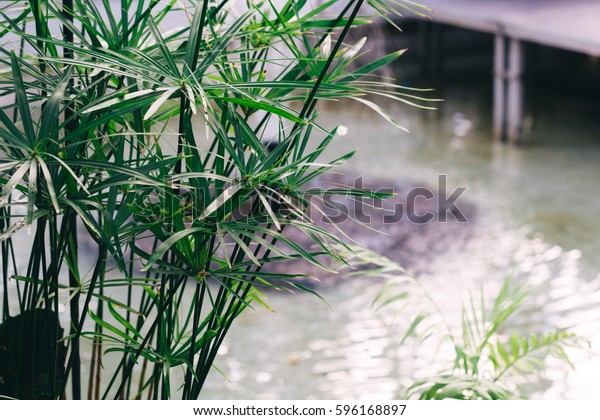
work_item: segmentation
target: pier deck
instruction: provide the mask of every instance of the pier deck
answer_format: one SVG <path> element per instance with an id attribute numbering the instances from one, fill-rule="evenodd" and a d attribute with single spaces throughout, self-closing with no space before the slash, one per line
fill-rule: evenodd
<path id="1" fill-rule="evenodd" d="M 511 142 L 519 139 L 523 117 L 523 84 L 521 79 L 524 65 L 522 41 L 525 41 L 600 57 L 600 1 L 595 0 L 419 0 L 433 10 L 429 15 L 432 21 L 473 30 L 495 34 L 494 130 L 497 137 L 506 138 Z"/>

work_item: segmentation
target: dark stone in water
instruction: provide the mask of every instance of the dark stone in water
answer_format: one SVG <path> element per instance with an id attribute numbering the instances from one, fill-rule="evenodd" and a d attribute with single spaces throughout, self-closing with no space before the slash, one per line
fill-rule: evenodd
<path id="1" fill-rule="evenodd" d="M 384 256 L 399 264 L 415 275 L 426 272 L 434 259 L 450 249 L 462 249 L 473 236 L 473 226 L 476 219 L 476 207 L 461 197 L 456 203 L 456 208 L 444 209 L 439 203 L 437 191 L 433 188 L 408 182 L 370 181 L 371 186 L 358 184 L 362 182 L 358 176 L 335 174 L 325 174 L 309 187 L 332 188 L 341 185 L 367 189 L 394 192 L 397 196 L 383 200 L 361 199 L 362 203 L 349 198 L 335 197 L 334 202 L 336 206 L 348 209 L 349 217 L 341 217 L 336 209 L 327 208 L 322 204 L 314 203 L 328 214 L 343 220 L 337 224 L 349 237 L 366 248 Z M 319 279 L 321 281 L 312 281 L 302 280 L 301 283 L 311 287 L 336 284 L 343 279 L 343 274 L 329 273 L 303 260 L 293 260 L 267 264 L 262 272 L 297 273 L 304 273 Z M 285 230 L 284 234 L 307 249 L 316 249 L 314 242 L 302 232 L 292 227 Z M 331 223 L 327 223 L 316 210 L 310 213 L 317 225 L 333 233 L 339 234 Z M 420 191 L 425 188 L 433 193 L 430 198 L 407 199 L 417 187 Z M 466 223 L 459 223 L 460 215 L 468 219 Z"/>

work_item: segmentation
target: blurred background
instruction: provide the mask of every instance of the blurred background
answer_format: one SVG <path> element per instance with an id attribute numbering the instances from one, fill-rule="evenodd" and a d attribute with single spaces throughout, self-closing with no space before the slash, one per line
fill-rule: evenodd
<path id="1" fill-rule="evenodd" d="M 402 48 L 408 51 L 381 76 L 392 77 L 407 87 L 434 88 L 428 96 L 443 99 L 435 111 L 416 109 L 392 102 L 382 106 L 410 132 L 401 132 L 364 107 L 350 103 L 325 103 L 320 122 L 329 129 L 339 124 L 347 127 L 347 134 L 338 138 L 331 157 L 356 149 L 357 155 L 343 167 L 349 179 L 362 175 L 366 184 L 404 191 L 417 185 L 437 190 L 438 174 L 447 174 L 448 194 L 456 187 L 468 188 L 456 204 L 467 211 L 469 223 L 461 225 L 454 220 L 419 227 L 405 221 L 380 235 L 367 230 L 352 231 L 354 238 L 404 265 L 428 289 L 452 325 L 459 325 L 462 304 L 482 287 L 492 297 L 507 276 L 531 283 L 536 291 L 510 327 L 525 332 L 567 327 L 597 345 L 600 339 L 600 222 L 600 104 L 597 93 L 600 87 L 600 57 L 581 52 L 584 40 L 572 39 L 589 19 L 600 19 L 594 2 L 534 1 L 459 2 L 471 7 L 463 13 L 458 5 L 451 16 L 440 10 L 428 14 L 432 19 L 407 18 L 397 22 L 404 32 L 398 32 L 390 22 L 379 22 L 366 33 L 353 33 L 354 40 L 367 36 L 362 62 Z M 380 313 L 370 307 L 383 282 L 369 278 L 341 279 L 323 277 L 318 289 L 330 306 L 309 295 L 267 294 L 266 299 L 275 312 L 259 308 L 245 312 L 231 333 L 216 364 L 224 376 L 214 371 L 205 389 L 204 398 L 242 399 L 265 398 L 397 398 L 412 381 L 437 372 L 436 341 L 418 347 L 400 343 L 407 328 L 392 304 Z M 534 13 L 561 21 L 563 27 L 572 27 L 572 34 L 530 32 L 574 48 L 558 48 L 538 42 L 520 40 L 521 118 L 518 138 L 508 145 L 506 135 L 494 136 L 494 115 L 497 33 L 488 31 L 494 3 L 504 9 L 494 16 L 521 23 Z M 542 380 L 524 391 L 532 398 L 595 398 L 600 390 L 600 358 L 577 351 L 572 356 L 577 370 L 571 370 L 566 363 L 550 361 Z M 569 8 L 587 7 L 588 12 L 575 21 Z M 509 8 L 518 5 L 529 7 L 529 15 Z M 510 37 L 506 37 L 503 54 L 510 55 Z M 442 8 L 455 2 L 433 1 Z M 461 26 L 456 15 L 471 22 Z M 484 30 L 465 29 L 479 24 Z M 585 42 L 600 43 L 600 36 Z"/>

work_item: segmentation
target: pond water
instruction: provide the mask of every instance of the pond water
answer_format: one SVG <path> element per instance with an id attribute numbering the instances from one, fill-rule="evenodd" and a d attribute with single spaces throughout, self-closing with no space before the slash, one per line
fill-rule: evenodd
<path id="1" fill-rule="evenodd" d="M 447 174 L 449 187 L 468 187 L 460 199 L 477 204 L 476 217 L 471 221 L 472 239 L 466 246 L 454 247 L 450 241 L 447 252 L 428 257 L 427 270 L 419 275 L 419 281 L 429 290 L 453 326 L 460 323 L 460 307 L 469 294 L 483 288 L 490 297 L 509 274 L 540 286 L 512 327 L 525 331 L 544 331 L 551 327 L 567 328 L 588 338 L 596 348 L 600 338 L 600 259 L 599 189 L 600 181 L 600 119 L 589 116 L 598 114 L 600 105 L 571 95 L 538 92 L 533 131 L 529 142 L 517 148 L 496 142 L 491 137 L 489 81 L 445 83 L 441 94 L 445 101 L 435 114 L 387 103 L 391 115 L 411 130 L 406 135 L 363 107 L 347 103 L 327 106 L 321 116 L 324 126 L 345 125 L 349 134 L 338 138 L 331 157 L 357 148 L 358 154 L 344 167 L 347 172 L 364 175 L 372 184 L 408 180 L 419 185 L 436 187 L 438 174 Z M 227 377 L 214 372 L 205 387 L 204 398 L 243 399 L 268 398 L 300 399 L 309 398 L 397 398 L 406 385 L 440 367 L 430 362 L 435 340 L 416 348 L 400 344 L 406 325 L 392 320 L 393 304 L 386 314 L 374 313 L 370 304 L 383 285 L 368 279 L 354 279 L 320 290 L 331 307 L 310 296 L 270 293 L 267 298 L 275 313 L 259 308 L 245 312 L 231 332 L 216 364 Z M 563 362 L 549 361 L 549 369 L 542 383 L 529 391 L 532 398 L 594 398 L 600 392 L 600 359 L 578 351 L 570 353 L 577 370 L 572 372 Z"/>

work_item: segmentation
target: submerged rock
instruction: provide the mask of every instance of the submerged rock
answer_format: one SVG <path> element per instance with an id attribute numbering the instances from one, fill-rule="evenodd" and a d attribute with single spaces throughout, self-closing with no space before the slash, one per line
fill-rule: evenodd
<path id="1" fill-rule="evenodd" d="M 435 189 L 413 183 L 399 181 L 395 183 L 370 181 L 368 185 L 362 185 L 362 178 L 358 176 L 335 174 L 325 174 L 309 187 L 327 189 L 343 186 L 396 193 L 394 197 L 381 200 L 365 198 L 359 199 L 338 196 L 313 205 L 318 206 L 327 217 L 314 210 L 310 212 L 313 220 L 317 225 L 333 233 L 340 235 L 332 221 L 350 238 L 358 244 L 384 256 L 399 264 L 415 275 L 426 272 L 433 259 L 450 249 L 463 248 L 473 235 L 473 225 L 476 219 L 476 207 L 460 197 L 452 207 Z M 302 282 L 311 286 L 334 284 L 343 278 L 343 274 L 329 273 L 302 259 L 268 264 L 262 271 L 267 272 L 290 273 L 303 273 L 317 278 L 321 282 L 309 281 Z M 298 229 L 291 227 L 285 230 L 284 234 L 307 249 L 316 249 L 314 241 Z M 351 244 L 351 239 L 345 239 L 346 244 Z"/>

